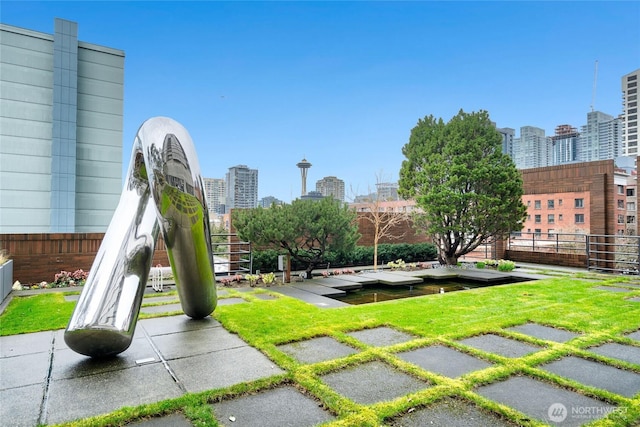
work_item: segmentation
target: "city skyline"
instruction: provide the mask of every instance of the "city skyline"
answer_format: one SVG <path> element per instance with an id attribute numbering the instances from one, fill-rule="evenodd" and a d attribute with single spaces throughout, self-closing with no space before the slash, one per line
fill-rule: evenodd
<path id="1" fill-rule="evenodd" d="M 295 165 L 303 156 L 315 165 L 309 170 L 308 183 L 328 175 L 343 178 L 348 193 L 365 194 L 375 187 L 376 173 L 383 171 L 386 180 L 395 182 L 403 157 L 401 151 L 418 119 L 431 114 L 448 121 L 461 108 L 467 111 L 487 110 L 499 128 L 539 127 L 551 136 L 555 127 L 564 123 L 579 128 L 593 105 L 595 110 L 617 117 L 622 111 L 620 78 L 640 66 L 640 4 L 633 2 L 321 2 L 183 2 L 5 2 L 2 7 L 2 23 L 51 34 L 54 16 L 79 23 L 78 39 L 125 51 L 125 77 L 123 151 L 123 177 L 126 170 L 134 136 L 142 122 L 151 116 L 166 115 L 185 125 L 195 143 L 204 177 L 222 178 L 231 165 L 245 164 L 260 171 L 259 198 L 270 196 L 289 202 L 300 194 L 300 173 Z M 598 61 L 597 85 L 594 92 L 594 63 Z"/>

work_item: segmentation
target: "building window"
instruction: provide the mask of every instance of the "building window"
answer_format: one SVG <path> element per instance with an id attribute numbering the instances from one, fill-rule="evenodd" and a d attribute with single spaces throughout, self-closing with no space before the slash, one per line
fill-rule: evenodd
<path id="1" fill-rule="evenodd" d="M 541 237 L 541 229 L 536 228 L 535 231 L 535 236 L 537 237 Z"/>
<path id="2" fill-rule="evenodd" d="M 530 207 L 531 206 L 531 202 L 529 199 L 527 202 L 527 206 Z"/>
<path id="3" fill-rule="evenodd" d="M 632 215 L 628 216 L 627 217 L 627 224 L 635 224 L 635 216 L 630 216 Z"/>
<path id="4" fill-rule="evenodd" d="M 534 208 L 537 209 L 541 209 L 541 201 L 539 200 L 535 200 L 534 203 Z"/>
<path id="5" fill-rule="evenodd" d="M 584 214 L 575 214 L 575 222 L 576 224 L 580 224 L 584 223 Z"/>
<path id="6" fill-rule="evenodd" d="M 624 215 L 619 214 L 617 217 L 617 223 L 619 224 L 623 224 L 625 223 L 625 219 Z"/>
<path id="7" fill-rule="evenodd" d="M 624 186 L 620 185 L 617 186 L 618 194 L 625 194 L 624 191 Z"/>
<path id="8" fill-rule="evenodd" d="M 559 214 L 558 217 L 559 221 L 562 221 L 563 219 L 563 214 Z"/>
<path id="9" fill-rule="evenodd" d="M 555 215 L 553 214 L 548 214 L 548 223 L 553 224 L 551 223 L 555 223 Z"/>
<path id="10" fill-rule="evenodd" d="M 635 189 L 633 188 L 627 188 L 626 190 L 626 194 L 627 196 L 631 196 L 631 197 L 635 195 Z"/>
<path id="11" fill-rule="evenodd" d="M 555 230 L 553 229 L 548 229 L 548 238 L 554 238 L 555 236 Z"/>
<path id="12" fill-rule="evenodd" d="M 558 199 L 558 205 L 561 206 L 563 205 L 563 199 Z"/>
<path id="13" fill-rule="evenodd" d="M 620 199 L 618 200 L 617 201 L 617 205 L 618 209 L 625 209 L 625 205 L 624 200 Z"/>
<path id="14" fill-rule="evenodd" d="M 554 209 L 554 206 L 555 204 L 553 199 L 549 199 L 551 200 L 548 200 L 548 209 Z"/>
<path id="15" fill-rule="evenodd" d="M 627 208 L 628 212 L 629 210 L 633 211 L 637 209 L 636 208 L 635 202 L 627 202 Z"/>
<path id="16" fill-rule="evenodd" d="M 541 223 L 541 215 L 535 215 L 535 223 Z"/>
<path id="17" fill-rule="evenodd" d="M 584 199 L 582 198 L 576 198 L 575 201 L 575 208 L 584 208 Z"/>

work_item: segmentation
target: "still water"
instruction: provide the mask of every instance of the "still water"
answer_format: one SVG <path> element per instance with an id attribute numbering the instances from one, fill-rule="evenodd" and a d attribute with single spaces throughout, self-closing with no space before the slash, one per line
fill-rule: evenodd
<path id="1" fill-rule="evenodd" d="M 366 285 L 360 289 L 352 291 L 348 291 L 346 295 L 332 298 L 352 305 L 363 304 L 385 301 L 389 300 L 405 298 L 456 291 L 481 287 L 490 286 L 498 283 L 489 284 L 482 282 L 458 279 L 456 280 L 449 280 L 427 281 L 423 284 L 411 285 L 393 285 L 395 286 L 377 284 L 375 285 Z M 504 284 L 503 281 L 498 284 Z"/>

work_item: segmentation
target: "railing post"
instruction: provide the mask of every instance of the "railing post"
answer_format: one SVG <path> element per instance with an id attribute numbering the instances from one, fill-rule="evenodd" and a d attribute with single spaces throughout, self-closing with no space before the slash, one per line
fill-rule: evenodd
<path id="1" fill-rule="evenodd" d="M 589 235 L 585 235 L 585 242 L 586 262 L 586 267 L 588 271 L 590 267 L 590 237 Z"/>
<path id="2" fill-rule="evenodd" d="M 535 230 L 532 234 L 532 252 L 535 252 L 535 238 L 536 234 Z"/>

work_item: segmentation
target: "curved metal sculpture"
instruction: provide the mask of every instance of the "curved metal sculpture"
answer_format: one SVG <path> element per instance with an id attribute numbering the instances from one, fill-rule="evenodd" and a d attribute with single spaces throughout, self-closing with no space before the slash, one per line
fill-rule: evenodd
<path id="1" fill-rule="evenodd" d="M 65 341 L 70 348 L 78 353 L 93 357 L 106 357 L 120 353 L 128 348 L 131 344 L 151 266 L 158 233 L 162 231 L 182 308 L 187 316 L 197 319 L 206 317 L 214 311 L 217 301 L 208 214 L 203 184 L 193 143 L 186 129 L 172 119 L 157 116 L 143 123 L 135 138 L 128 172 L 122 195 L 92 266 L 88 277 L 64 335 Z"/>

